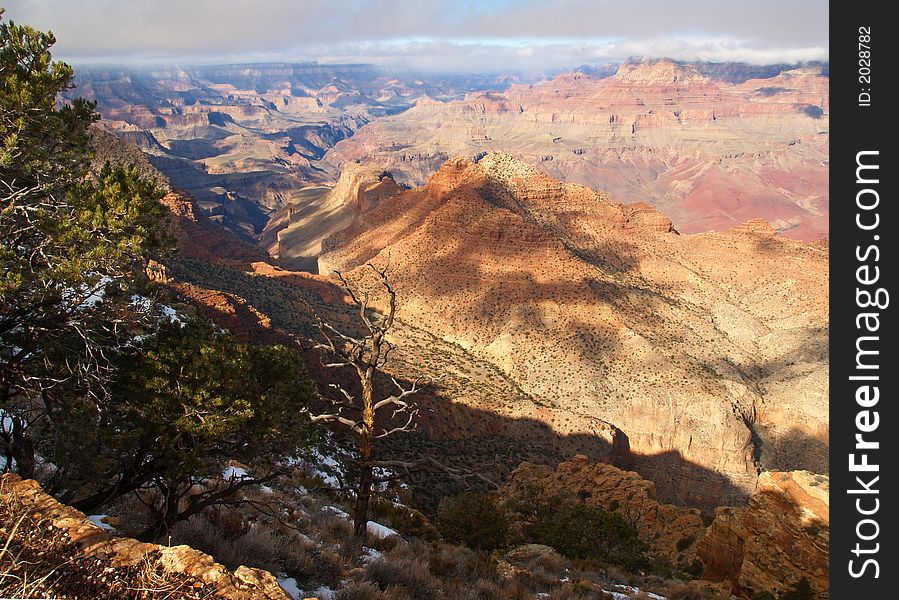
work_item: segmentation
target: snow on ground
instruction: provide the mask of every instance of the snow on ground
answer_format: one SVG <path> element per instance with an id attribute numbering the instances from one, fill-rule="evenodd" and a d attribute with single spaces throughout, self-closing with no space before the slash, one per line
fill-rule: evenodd
<path id="1" fill-rule="evenodd" d="M 373 521 L 367 521 L 367 533 L 377 539 L 383 539 L 392 536 L 399 535 L 397 531 Z"/>
<path id="2" fill-rule="evenodd" d="M 288 467 L 302 467 L 308 475 L 319 478 L 328 486 L 334 488 L 341 488 L 346 477 L 346 473 L 336 451 L 331 451 L 320 448 L 312 448 L 311 454 L 298 451 L 295 455 L 283 458 L 283 464 Z M 326 438 L 323 447 L 330 447 L 330 439 Z"/>
<path id="3" fill-rule="evenodd" d="M 105 514 L 100 515 L 92 515 L 88 516 L 89 520 L 102 529 L 109 532 L 116 533 L 119 531 L 116 528 L 103 521 L 103 519 L 109 516 Z"/>
<path id="4" fill-rule="evenodd" d="M 336 592 L 330 588 L 322 586 L 316 590 L 310 591 L 301 592 L 302 595 L 301 598 L 315 598 L 319 600 L 334 600 L 336 597 Z"/>
<path id="5" fill-rule="evenodd" d="M 373 548 L 363 546 L 362 551 L 363 549 L 364 555 L 362 558 L 362 560 L 367 563 L 373 560 L 377 560 L 383 556 L 381 552 Z"/>
<path id="6" fill-rule="evenodd" d="M 313 455 L 318 464 L 331 468 L 335 470 L 340 470 L 341 466 L 340 462 L 333 456 L 328 456 L 322 453 L 317 449 L 313 449 Z"/>
<path id="7" fill-rule="evenodd" d="M 102 303 L 105 297 L 106 289 L 108 285 L 113 281 L 109 276 L 102 276 L 95 286 L 91 287 L 86 284 L 82 284 L 78 293 L 82 294 L 82 299 L 78 308 L 83 309 L 90 308 Z M 68 290 L 65 296 L 70 296 L 74 298 L 77 293 L 73 290 Z"/>
<path id="8" fill-rule="evenodd" d="M 285 592 L 294 600 L 298 600 L 303 597 L 295 579 L 284 576 L 279 576 L 276 578 L 278 583 Z"/>
<path id="9" fill-rule="evenodd" d="M 305 465 L 309 468 L 311 475 L 321 478 L 328 486 L 335 487 L 341 487 L 341 481 L 345 476 L 341 464 L 335 457 L 324 454 L 317 449 L 313 449 L 313 456 L 315 463 Z M 320 466 L 325 469 L 317 468 Z"/>
<path id="10" fill-rule="evenodd" d="M 313 591 L 304 591 L 300 589 L 295 579 L 284 576 L 277 576 L 277 581 L 283 590 L 294 600 L 302 600 L 306 598 L 316 598 L 319 600 L 333 600 L 336 596 L 336 592 L 328 587 L 320 587 Z"/>
<path id="11" fill-rule="evenodd" d="M 0 431 L 8 435 L 11 435 L 14 425 L 14 419 L 8 412 L 1 408 L 0 409 Z M 0 456 L 0 471 L 5 471 L 7 467 L 7 460 L 5 456 Z M 12 471 L 16 471 L 17 466 L 14 458 L 10 469 Z"/>
<path id="12" fill-rule="evenodd" d="M 614 600 L 630 600 L 632 594 L 635 595 L 641 592 L 640 588 L 624 585 L 616 585 L 615 588 L 620 591 L 606 590 L 605 591 L 613 596 Z M 666 598 L 657 594 L 645 591 L 642 593 L 652 600 L 666 600 Z"/>
<path id="13" fill-rule="evenodd" d="M 224 470 L 222 474 L 223 478 L 230 480 L 231 479 L 239 479 L 248 475 L 247 471 L 239 467 L 231 466 L 227 466 Z"/>
<path id="14" fill-rule="evenodd" d="M 321 509 L 326 510 L 334 513 L 338 516 L 343 518 L 350 519 L 349 514 L 342 510 L 336 507 L 332 506 L 326 506 Z"/>
<path id="15" fill-rule="evenodd" d="M 159 321 L 164 319 L 170 322 L 176 322 L 182 325 L 182 328 L 186 324 L 181 315 L 173 308 L 164 304 L 156 302 L 148 297 L 137 294 L 132 294 L 130 300 L 132 305 L 144 311 L 148 311 L 155 307 L 161 312 L 162 316 Z"/>
<path id="16" fill-rule="evenodd" d="M 386 526 L 373 521 L 367 521 L 367 533 L 377 539 L 383 539 L 391 536 L 398 535 L 398 532 Z M 350 515 L 344 511 L 334 506 L 326 506 L 321 509 L 323 510 L 327 510 L 334 513 L 339 517 L 349 520 L 351 520 Z"/>
<path id="17" fill-rule="evenodd" d="M 12 416 L 8 413 L 4 409 L 0 408 L 0 425 L 2 425 L 2 430 L 7 433 L 11 433 L 14 425 L 14 420 Z"/>

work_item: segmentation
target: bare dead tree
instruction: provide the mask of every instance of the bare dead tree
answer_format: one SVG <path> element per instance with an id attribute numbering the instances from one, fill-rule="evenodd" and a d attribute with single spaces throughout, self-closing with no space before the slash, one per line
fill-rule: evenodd
<path id="1" fill-rule="evenodd" d="M 642 494 L 634 494 L 621 504 L 621 514 L 630 525 L 637 531 L 641 531 L 644 521 L 648 515 L 655 513 L 655 518 L 658 518 L 659 507 L 658 503 L 650 503 L 646 495 Z"/>
<path id="2" fill-rule="evenodd" d="M 324 365 L 329 368 L 351 368 L 357 375 L 361 391 L 358 398 L 341 385 L 329 384 L 337 397 L 327 398 L 333 408 L 328 412 L 311 416 L 311 422 L 336 423 L 350 430 L 357 438 L 359 461 L 359 478 L 354 517 L 354 536 L 362 540 L 367 534 L 367 517 L 373 482 L 374 459 L 373 452 L 375 440 L 414 429 L 419 407 L 408 399 L 420 390 L 424 377 L 419 377 L 406 387 L 391 376 L 396 391 L 392 395 L 375 399 L 374 378 L 386 365 L 395 346 L 385 338 L 395 322 L 396 304 L 396 292 L 388 278 L 387 271 L 369 263 L 386 295 L 387 305 L 385 313 L 377 314 L 369 310 L 371 297 L 368 293 L 357 294 L 342 273 L 335 271 L 344 289 L 358 309 L 358 315 L 365 328 L 362 337 L 355 337 L 332 326 L 314 312 L 323 341 L 314 347 L 327 352 L 331 358 Z M 376 416 L 380 411 L 390 416 L 382 422 L 392 424 L 376 427 Z"/>

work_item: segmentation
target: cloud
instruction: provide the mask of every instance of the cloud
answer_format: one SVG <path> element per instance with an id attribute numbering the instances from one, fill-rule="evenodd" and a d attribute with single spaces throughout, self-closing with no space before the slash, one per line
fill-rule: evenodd
<path id="1" fill-rule="evenodd" d="M 242 0 L 7 0 L 7 18 L 55 32 L 58 39 L 55 55 L 73 62 L 202 62 L 282 59 L 367 62 L 443 70 L 545 69 L 635 56 L 762 63 L 828 59 L 828 9 L 824 0 L 758 0 L 751 2 L 696 0 L 616 0 L 518 0 L 482 0 L 478 3 L 459 0 L 260 0 L 252 3 Z"/>

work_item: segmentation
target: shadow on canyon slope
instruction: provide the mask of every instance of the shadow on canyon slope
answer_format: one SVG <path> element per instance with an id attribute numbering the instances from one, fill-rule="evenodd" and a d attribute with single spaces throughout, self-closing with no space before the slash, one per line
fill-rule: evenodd
<path id="1" fill-rule="evenodd" d="M 587 433 L 564 434 L 555 431 L 539 417 L 544 408 L 527 398 L 496 398 L 496 402 L 511 401 L 534 403 L 523 410 L 532 412 L 533 417 L 514 418 L 455 402 L 443 389 L 425 388 L 418 401 L 422 409 L 418 431 L 385 439 L 378 450 L 382 459 L 409 460 L 424 456 L 433 456 L 451 467 L 481 472 L 500 483 L 523 461 L 554 466 L 579 454 L 637 472 L 656 483 L 659 500 L 707 509 L 723 504 L 739 504 L 745 501 L 751 490 L 738 486 L 725 475 L 686 460 L 675 450 L 649 456 L 631 452 L 625 435 L 610 437 Z M 276 328 L 308 337 L 316 334 L 311 321 L 297 297 L 302 288 L 293 284 L 233 271 L 227 268 L 193 264 L 192 269 L 179 272 L 206 286 L 219 289 L 225 286 L 268 316 L 274 326 L 259 330 L 258 318 L 241 327 L 241 337 L 277 341 Z M 466 483 L 438 472 L 423 473 L 412 484 L 416 504 L 426 511 L 433 511 L 442 496 L 458 494 L 466 489 Z M 320 356 L 306 349 L 304 354 L 310 371 L 323 390 L 334 381 L 356 394 L 355 378 L 348 373 L 340 373 L 320 367 Z M 205 312 L 215 320 L 234 327 L 236 314 L 244 309 L 225 304 L 206 307 Z M 379 393 L 387 395 L 394 390 L 392 382 L 383 376 L 378 382 Z M 342 317 L 333 314 L 327 318 L 339 321 Z M 341 297 L 340 290 L 334 289 L 335 297 Z M 604 424 L 597 415 L 597 427 Z"/>
<path id="2" fill-rule="evenodd" d="M 445 383 L 441 389 L 426 389 L 418 401 L 422 409 L 419 431 L 386 439 L 378 450 L 384 459 L 409 459 L 432 455 L 451 466 L 471 470 L 481 470 L 499 483 L 523 461 L 554 466 L 579 454 L 634 470 L 656 484 L 659 500 L 708 509 L 721 504 L 740 504 L 748 498 L 754 474 L 748 473 L 740 484 L 724 474 L 689 461 L 675 450 L 649 455 L 631 452 L 625 435 L 612 436 L 598 414 L 593 434 L 588 427 L 581 427 L 582 433 L 560 433 L 547 425 L 548 409 L 507 380 L 474 396 L 490 402 L 475 406 L 464 405 Z M 290 342 L 291 335 L 312 339 L 317 333 L 307 302 L 334 324 L 352 333 L 352 324 L 358 324 L 354 309 L 339 303 L 344 291 L 327 281 L 307 279 L 285 272 L 276 276 L 259 276 L 234 264 L 216 264 L 203 259 L 183 256 L 168 263 L 174 279 L 196 283 L 193 300 L 202 301 L 203 292 L 229 296 L 226 302 L 206 303 L 204 312 L 219 322 L 237 330 L 243 339 Z M 531 304 L 535 298 L 558 298 L 560 294 L 587 294 L 632 308 L 632 286 L 605 281 L 594 290 L 581 283 L 575 288 L 535 282 L 530 274 L 522 273 L 506 283 L 533 287 L 526 300 Z M 425 510 L 433 510 L 441 497 L 463 491 L 467 485 L 442 473 L 422 473 L 412 484 L 417 504 Z M 333 381 L 345 386 L 353 393 L 354 377 L 321 368 L 319 356 L 306 349 L 304 353 L 310 371 L 323 390 Z M 378 382 L 381 393 L 391 393 L 394 388 L 387 377 Z M 589 326 L 572 321 L 576 334 L 593 334 Z M 641 311 L 645 326 L 652 326 L 652 305 Z M 489 408 L 504 405 L 507 411 L 522 417 L 502 416 Z M 498 291 L 492 288 L 479 299 L 487 303 Z M 662 295 L 653 292 L 647 302 L 664 302 Z M 577 420 L 589 424 L 589 418 L 578 414 Z M 459 260 L 474 260 L 459 253 Z M 456 382 L 457 388 L 464 389 L 465 382 Z M 252 310 L 240 304 L 245 300 Z"/>
<path id="3" fill-rule="evenodd" d="M 458 404 L 432 393 L 418 400 L 425 414 L 418 431 L 384 440 L 379 450 L 381 457 L 394 460 L 409 460 L 422 456 L 432 456 L 452 467 L 484 474 L 500 484 L 523 462 L 554 466 L 582 454 L 595 462 L 606 462 L 627 470 L 635 471 L 655 484 L 659 501 L 709 510 L 721 505 L 744 504 L 752 490 L 737 485 L 725 474 L 714 471 L 687 460 L 676 450 L 651 455 L 631 452 L 626 437 L 619 433 L 611 442 L 603 436 L 586 433 L 562 434 L 536 418 L 511 418 L 488 411 Z M 470 486 L 487 488 L 477 480 L 459 481 L 439 472 L 420 473 L 412 486 L 417 505 L 427 511 L 433 511 L 442 496 L 460 494 Z"/>
<path id="4" fill-rule="evenodd" d="M 821 474 L 829 474 L 829 444 L 827 440 L 810 434 L 797 428 L 789 428 L 786 433 L 780 433 L 772 430 L 764 425 L 756 424 L 755 428 L 761 437 L 762 443 L 761 461 L 763 467 L 767 470 L 787 471 L 796 470 L 807 470 Z"/>

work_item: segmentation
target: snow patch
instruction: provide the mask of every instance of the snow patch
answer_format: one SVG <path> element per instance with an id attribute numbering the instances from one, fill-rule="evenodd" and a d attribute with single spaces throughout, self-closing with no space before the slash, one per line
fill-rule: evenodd
<path id="1" fill-rule="evenodd" d="M 285 592 L 294 600 L 299 600 L 301 597 L 301 591 L 298 586 L 296 580 L 292 578 L 284 576 L 278 576 L 276 579 L 278 583 Z"/>
<path id="2" fill-rule="evenodd" d="M 373 521 L 367 521 L 367 533 L 376 539 L 383 539 L 392 536 L 399 536 L 398 532 L 386 526 Z M 344 511 L 334 506 L 326 506 L 321 509 L 332 512 L 339 517 L 344 519 L 351 520 L 350 515 Z"/>
<path id="3" fill-rule="evenodd" d="M 130 298 L 131 304 L 141 310 L 149 312 L 154 307 L 158 309 L 162 315 L 158 321 L 166 320 L 170 322 L 177 322 L 183 327 L 186 323 L 182 316 L 173 308 L 164 304 L 156 302 L 150 298 L 137 294 L 132 294 Z"/>
<path id="4" fill-rule="evenodd" d="M 378 559 L 383 557 L 383 554 L 379 551 L 373 548 L 363 546 L 362 550 L 363 550 L 364 555 L 362 558 L 363 562 L 367 563 Z"/>
<path id="5" fill-rule="evenodd" d="M 332 488 L 339 488 L 343 486 L 342 481 L 346 479 L 346 474 L 341 463 L 336 454 L 326 453 L 315 447 L 310 453 L 298 453 L 282 460 L 283 464 L 288 467 L 301 467 L 309 475 L 320 479 L 328 486 Z"/>
<path id="6" fill-rule="evenodd" d="M 102 529 L 108 532 L 117 533 L 118 531 L 116 528 L 105 522 L 102 520 L 110 516 L 105 514 L 99 515 L 91 515 L 87 518 L 93 523 L 98 526 Z"/>
<path id="7" fill-rule="evenodd" d="M 107 276 L 102 276 L 95 286 L 91 287 L 86 284 L 80 285 L 80 294 L 86 294 L 77 308 L 81 309 L 85 309 L 93 307 L 104 302 L 107 287 L 113 280 Z M 73 291 L 72 296 L 75 295 Z"/>
<path id="8" fill-rule="evenodd" d="M 399 535 L 397 531 L 373 521 L 367 521 L 367 533 L 377 539 L 383 539 L 392 536 Z"/>
<path id="9" fill-rule="evenodd" d="M 329 511 L 334 513 L 341 518 L 350 519 L 349 514 L 342 510 L 336 507 L 332 506 L 326 506 L 321 509 L 324 511 Z"/>
<path id="10" fill-rule="evenodd" d="M 614 600 L 630 600 L 632 595 L 638 594 L 641 592 L 640 588 L 626 585 L 615 585 L 615 588 L 621 591 L 607 590 L 603 590 L 612 596 Z M 665 597 L 649 592 L 643 592 L 644 595 L 652 600 L 666 600 Z"/>
<path id="11" fill-rule="evenodd" d="M 297 581 L 293 578 L 284 575 L 276 577 L 277 581 L 283 590 L 294 600 L 301 600 L 307 598 L 316 598 L 319 600 L 333 600 L 336 596 L 336 592 L 330 588 L 322 586 L 313 591 L 304 591 L 299 588 Z"/>
<path id="12" fill-rule="evenodd" d="M 323 586 L 314 591 L 310 591 L 302 592 L 304 598 L 315 598 L 319 600 L 334 600 L 336 597 L 336 592 L 328 587 Z"/>
<path id="13" fill-rule="evenodd" d="M 222 474 L 223 478 L 228 480 L 235 479 L 239 479 L 248 476 L 247 471 L 239 467 L 229 466 L 223 470 Z"/>
<path id="14" fill-rule="evenodd" d="M 341 464 L 335 457 L 323 454 L 318 449 L 314 449 L 312 455 L 316 464 L 307 464 L 311 475 L 321 478 L 327 486 L 336 487 L 341 487 L 341 479 L 345 477 Z M 324 467 L 324 469 L 318 468 L 318 466 Z"/>

